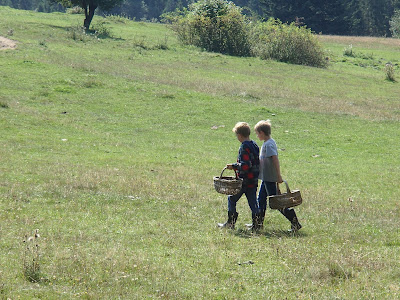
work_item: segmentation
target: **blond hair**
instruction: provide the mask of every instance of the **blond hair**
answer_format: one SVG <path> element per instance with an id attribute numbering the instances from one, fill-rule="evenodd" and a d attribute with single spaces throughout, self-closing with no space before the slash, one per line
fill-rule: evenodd
<path id="1" fill-rule="evenodd" d="M 245 122 L 238 122 L 232 130 L 234 132 L 243 136 L 244 137 L 249 137 L 251 132 L 251 130 L 249 124 Z"/>
<path id="2" fill-rule="evenodd" d="M 266 136 L 270 136 L 271 134 L 271 124 L 270 120 L 262 120 L 257 123 L 254 128 L 256 132 L 263 132 Z"/>

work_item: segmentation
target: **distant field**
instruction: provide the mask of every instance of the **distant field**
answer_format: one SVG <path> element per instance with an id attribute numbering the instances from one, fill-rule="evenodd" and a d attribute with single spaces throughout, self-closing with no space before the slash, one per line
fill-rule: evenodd
<path id="1" fill-rule="evenodd" d="M 82 15 L 45 14 L 0 7 L 0 35 L 17 42 L 17 49 L 0 51 L 0 297 L 7 299 L 400 299 L 400 206 L 399 202 L 400 152 L 399 126 L 400 116 L 400 41 L 395 39 L 358 37 L 319 36 L 330 62 L 328 68 L 320 69 L 249 58 L 231 57 L 181 45 L 166 25 L 130 21 L 119 17 L 102 18 L 95 16 L 93 25 L 108 32 L 110 37 L 102 38 L 81 33 Z M 268 210 L 262 233 L 250 234 L 244 227 L 252 218 L 245 197 L 238 203 L 239 217 L 236 230 L 219 230 L 215 224 L 226 220 L 226 198 L 214 190 L 212 180 L 226 164 L 235 161 L 239 145 L 231 130 L 237 121 L 248 121 L 252 127 L 258 120 L 270 118 L 280 153 L 282 173 L 292 188 L 301 190 L 305 202 L 295 210 L 304 228 L 294 236 L 286 232 L 290 225 L 277 211 Z M 397 82 L 385 81 L 385 63 L 393 63 Z M 344 47 L 353 46 L 354 56 L 344 55 Z M 41 237 L 28 241 L 25 236 L 33 236 L 37 228 Z"/>
<path id="2" fill-rule="evenodd" d="M 331 42 L 339 44 L 344 44 L 346 45 L 351 44 L 355 44 L 362 45 L 366 48 L 379 48 L 379 46 L 384 45 L 396 50 L 396 47 L 400 47 L 400 39 L 392 38 L 384 38 L 376 37 L 360 36 L 356 37 L 352 36 L 344 36 L 322 35 L 318 35 L 319 39 L 323 42 Z"/>

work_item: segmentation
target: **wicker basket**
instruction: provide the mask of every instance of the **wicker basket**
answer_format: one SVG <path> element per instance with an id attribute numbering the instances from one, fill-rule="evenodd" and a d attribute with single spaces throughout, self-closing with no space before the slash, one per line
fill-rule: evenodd
<path id="1" fill-rule="evenodd" d="M 269 207 L 272 209 L 283 209 L 296 206 L 301 204 L 302 202 L 302 198 L 301 194 L 299 190 L 295 190 L 291 191 L 287 182 L 287 181 L 284 180 L 287 189 L 286 193 L 282 194 L 275 195 L 269 196 Z"/>
<path id="2" fill-rule="evenodd" d="M 243 179 L 238 177 L 237 173 L 235 172 L 236 177 L 222 177 L 223 173 L 227 168 L 225 167 L 222 171 L 220 177 L 216 176 L 213 178 L 215 190 L 219 193 L 229 195 L 235 195 L 239 193 L 242 187 L 242 185 Z"/>

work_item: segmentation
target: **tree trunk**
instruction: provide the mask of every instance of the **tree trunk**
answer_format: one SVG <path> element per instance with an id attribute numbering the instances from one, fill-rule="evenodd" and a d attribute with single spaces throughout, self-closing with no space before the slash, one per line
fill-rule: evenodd
<path id="1" fill-rule="evenodd" d="M 85 12 L 85 16 L 84 25 L 85 30 L 89 30 L 90 25 L 94 15 L 95 11 L 97 7 L 97 5 L 93 3 L 89 3 L 88 8 L 89 6 L 89 12 L 87 6 L 84 8 Z"/>

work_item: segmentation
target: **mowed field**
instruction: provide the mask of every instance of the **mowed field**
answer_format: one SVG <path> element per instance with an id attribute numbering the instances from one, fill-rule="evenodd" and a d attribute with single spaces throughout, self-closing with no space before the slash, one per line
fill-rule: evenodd
<path id="1" fill-rule="evenodd" d="M 3 299 L 400 299 L 400 205 L 398 200 L 400 169 L 400 44 L 398 39 L 357 37 L 317 36 L 326 51 L 329 67 L 321 69 L 250 58 L 231 57 L 180 44 L 167 25 L 132 21 L 120 17 L 94 18 L 93 26 L 107 35 L 102 37 L 82 33 L 83 15 L 45 14 L 0 7 L 0 35 L 17 42 L 16 49 L 0 50 L 0 294 Z M 272 137 L 277 141 L 282 173 L 292 189 L 301 189 L 304 203 L 295 209 L 303 227 L 297 234 L 287 234 L 290 225 L 278 211 L 268 210 L 263 231 L 254 235 L 245 229 L 251 215 L 245 197 L 238 202 L 239 219 L 235 230 L 219 230 L 215 223 L 226 221 L 227 199 L 213 189 L 213 176 L 218 176 L 225 164 L 235 162 L 239 144 L 231 130 L 237 121 L 246 121 L 252 126 L 264 118 L 272 121 Z M 386 81 L 385 66 L 389 62 L 393 64 L 397 81 Z M 343 55 L 351 44 L 352 56 Z"/>

